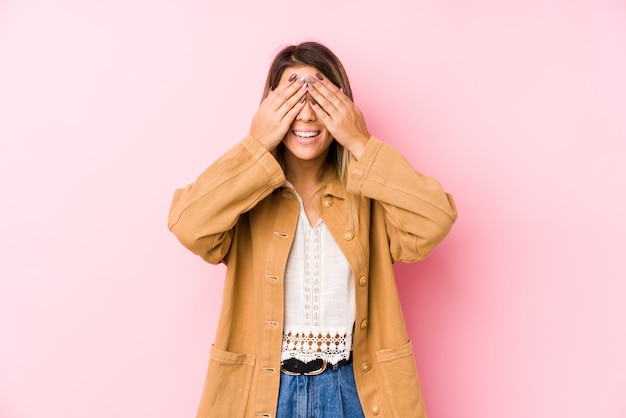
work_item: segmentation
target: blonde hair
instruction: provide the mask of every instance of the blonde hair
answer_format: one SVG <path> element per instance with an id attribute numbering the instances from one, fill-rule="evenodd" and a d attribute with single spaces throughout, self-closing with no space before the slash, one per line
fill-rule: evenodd
<path id="1" fill-rule="evenodd" d="M 270 91 L 276 88 L 285 70 L 290 67 L 301 65 L 306 65 L 314 67 L 327 77 L 327 79 L 340 88 L 353 101 L 353 96 L 348 77 L 343 66 L 335 54 L 325 46 L 317 42 L 304 42 L 299 44 L 285 47 L 276 54 L 269 69 L 262 98 L 266 97 Z M 351 153 L 335 140 L 331 144 L 326 161 L 319 174 L 323 187 L 336 178 L 346 188 L 349 164 L 352 157 Z M 346 207 L 348 222 L 348 226 L 354 230 L 358 230 L 359 218 L 359 196 L 346 191 Z M 281 142 L 276 150 L 276 158 L 285 170 L 283 154 L 284 146 Z"/>

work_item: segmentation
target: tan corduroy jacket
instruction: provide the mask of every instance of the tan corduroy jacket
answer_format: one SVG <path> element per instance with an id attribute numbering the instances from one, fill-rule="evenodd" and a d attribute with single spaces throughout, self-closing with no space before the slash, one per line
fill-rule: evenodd
<path id="1" fill-rule="evenodd" d="M 222 307 L 215 341 L 210 354 L 209 366 L 198 415 L 203 418 L 275 417 L 278 398 L 283 318 L 283 277 L 299 214 L 299 202 L 293 190 L 285 186 L 285 175 L 274 157 L 255 138 L 247 137 L 218 159 L 192 184 L 175 192 L 169 216 L 169 228 L 186 247 L 210 263 L 225 263 L 227 268 Z M 360 195 L 360 227 L 356 230 L 348 229 L 345 208 L 345 191 L 339 183 L 330 183 L 319 197 L 318 212 L 350 264 L 355 280 L 356 323 L 353 338 L 353 364 L 359 397 L 366 417 L 425 417 L 420 385 L 414 361 L 412 346 L 407 334 L 391 265 L 396 261 L 410 262 L 422 259 L 446 236 L 456 218 L 456 210 L 452 197 L 444 192 L 436 180 L 416 172 L 398 152 L 375 137 L 371 137 L 359 161 L 351 163 L 347 191 Z"/>

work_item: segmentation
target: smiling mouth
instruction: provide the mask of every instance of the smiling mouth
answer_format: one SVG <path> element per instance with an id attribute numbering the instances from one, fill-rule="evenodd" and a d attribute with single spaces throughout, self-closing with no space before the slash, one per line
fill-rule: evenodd
<path id="1" fill-rule="evenodd" d="M 292 133 L 296 136 L 300 138 L 307 139 L 312 138 L 317 136 L 322 132 L 318 131 L 301 131 L 293 130 Z"/>

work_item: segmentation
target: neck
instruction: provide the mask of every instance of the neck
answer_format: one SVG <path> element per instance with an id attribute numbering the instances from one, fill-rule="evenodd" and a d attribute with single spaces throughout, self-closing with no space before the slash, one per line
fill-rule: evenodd
<path id="1" fill-rule="evenodd" d="M 305 211 L 306 216 L 311 226 L 315 226 L 319 220 L 320 216 L 315 206 L 315 200 L 314 198 L 322 186 L 322 182 L 319 175 L 322 164 L 318 162 L 309 160 L 305 161 L 300 160 L 291 162 L 287 158 L 285 162 L 286 168 L 286 176 L 288 180 L 293 186 L 300 197 Z"/>
<path id="2" fill-rule="evenodd" d="M 321 187 L 322 183 L 319 174 L 319 167 L 312 167 L 310 171 L 298 168 L 298 169 L 287 170 L 286 176 L 288 181 L 293 185 L 300 195 L 307 195 L 312 193 Z"/>
<path id="3" fill-rule="evenodd" d="M 289 182 L 292 183 L 297 190 L 301 187 L 308 189 L 316 189 L 320 187 L 322 183 L 319 174 L 322 167 L 325 161 L 326 157 L 325 155 L 312 160 L 301 160 L 294 157 L 287 152 L 285 156 L 285 160 L 286 176 Z"/>

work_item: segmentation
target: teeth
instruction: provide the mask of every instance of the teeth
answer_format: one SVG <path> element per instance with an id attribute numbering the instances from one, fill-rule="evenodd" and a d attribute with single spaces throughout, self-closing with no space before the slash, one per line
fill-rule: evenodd
<path id="1" fill-rule="evenodd" d="M 317 131 L 293 131 L 293 133 L 297 136 L 304 138 L 308 138 L 317 136 L 321 132 Z"/>

